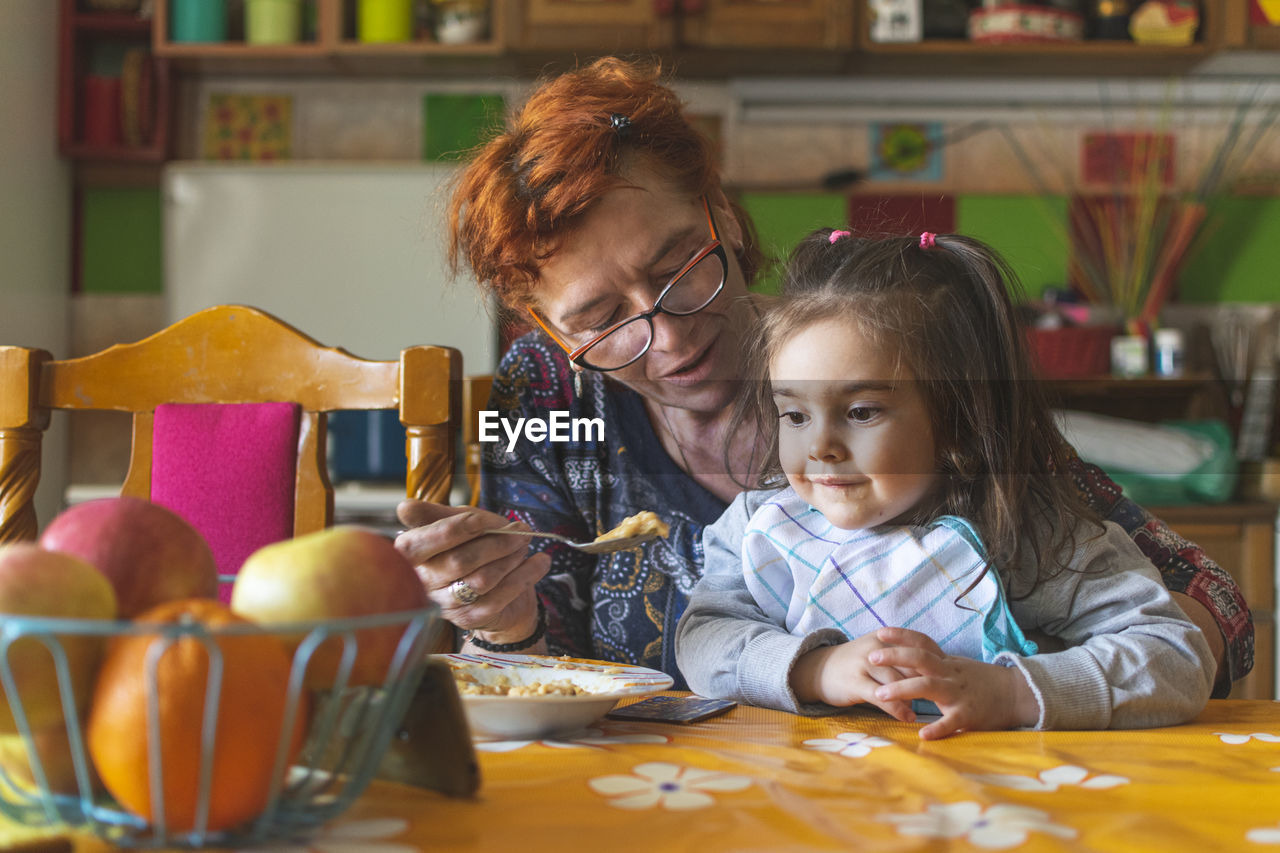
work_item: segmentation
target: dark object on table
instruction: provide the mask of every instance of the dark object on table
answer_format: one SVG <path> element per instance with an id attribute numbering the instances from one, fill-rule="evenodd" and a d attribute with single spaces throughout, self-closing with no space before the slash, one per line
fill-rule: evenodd
<path id="1" fill-rule="evenodd" d="M 471 797 L 480 786 L 480 773 L 469 730 L 450 665 L 431 657 L 427 662 L 424 674 L 401 724 L 378 769 L 377 778 L 434 790 L 453 797 Z"/>
<path id="2" fill-rule="evenodd" d="M 724 713 L 736 707 L 737 703 L 729 700 L 715 699 L 698 696 L 654 696 L 610 711 L 605 716 L 612 719 L 683 723 L 698 722 Z"/>

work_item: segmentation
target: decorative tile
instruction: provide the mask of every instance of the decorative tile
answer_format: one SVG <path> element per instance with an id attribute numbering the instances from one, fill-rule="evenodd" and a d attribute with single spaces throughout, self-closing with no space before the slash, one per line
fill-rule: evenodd
<path id="1" fill-rule="evenodd" d="M 937 122 L 875 122 L 870 125 L 871 145 L 871 159 L 866 178 L 869 182 L 902 181 L 937 182 L 943 179 L 943 150 L 946 144 L 942 124 Z"/>
<path id="2" fill-rule="evenodd" d="M 210 94 L 205 113 L 203 153 L 204 159 L 267 161 L 289 159 L 292 155 L 293 120 L 292 115 L 292 98 L 288 96 L 240 94 Z"/>

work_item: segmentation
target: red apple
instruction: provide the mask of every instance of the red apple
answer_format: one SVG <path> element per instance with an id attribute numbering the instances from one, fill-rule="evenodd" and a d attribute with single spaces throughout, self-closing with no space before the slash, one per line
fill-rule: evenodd
<path id="1" fill-rule="evenodd" d="M 231 607 L 237 613 L 265 625 L 304 621 L 332 620 L 419 609 L 428 605 L 428 597 L 413 567 L 386 537 L 362 528 L 342 525 L 268 545 L 250 555 L 239 570 L 232 590 Z M 381 685 L 406 626 L 396 624 L 386 627 L 356 631 L 357 652 L 349 683 L 353 685 Z M 337 634 L 319 646 L 309 658 L 306 685 L 314 690 L 333 686 L 345 643 Z M 289 637 L 290 652 L 296 650 L 304 635 Z"/>
<path id="2" fill-rule="evenodd" d="M 40 536 L 40 545 L 48 550 L 73 554 L 89 562 L 105 574 L 115 589 L 120 617 L 128 619 L 162 602 L 193 597 L 217 597 L 217 569 L 211 550 L 202 535 L 180 516 L 164 507 L 142 499 L 124 496 L 90 501 L 72 506 L 53 519 Z"/>
<path id="3" fill-rule="evenodd" d="M 65 652 L 66 666 L 77 709 L 84 709 L 106 639 L 105 635 L 82 634 L 34 635 L 38 625 L 13 621 L 15 617 L 50 617 L 110 620 L 116 617 L 116 598 L 108 579 L 90 563 L 72 555 L 45 550 L 32 543 L 0 544 L 0 611 L 15 639 L 6 648 L 0 643 L 0 666 L 12 673 L 28 723 L 33 730 L 59 724 L 63 719 L 63 707 L 57 680 L 56 660 L 49 646 L 56 643 Z M 18 732 L 12 706 L 16 698 L 0 688 L 0 733 Z"/>

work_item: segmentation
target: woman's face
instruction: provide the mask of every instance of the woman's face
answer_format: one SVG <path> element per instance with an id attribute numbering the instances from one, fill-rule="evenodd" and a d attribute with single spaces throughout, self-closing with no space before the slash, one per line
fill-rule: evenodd
<path id="1" fill-rule="evenodd" d="M 702 200 L 683 194 L 645 168 L 635 168 L 626 175 L 631 184 L 609 191 L 587 212 L 578 228 L 565 235 L 555 254 L 541 267 L 534 307 L 550 328 L 575 348 L 589 341 L 612 323 L 650 309 L 667 283 L 712 237 Z M 661 313 L 653 316 L 653 341 L 646 354 L 636 362 L 608 374 L 656 403 L 705 412 L 724 410 L 734 397 L 742 359 L 743 335 L 753 315 L 742 274 L 733 254 L 742 242 L 742 232 L 721 196 L 708 199 L 729 259 L 724 288 L 710 304 L 693 315 L 677 316 Z"/>

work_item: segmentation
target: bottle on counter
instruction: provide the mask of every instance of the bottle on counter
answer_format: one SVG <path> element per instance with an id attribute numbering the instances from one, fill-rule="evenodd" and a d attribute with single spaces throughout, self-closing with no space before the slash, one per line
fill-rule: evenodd
<path id="1" fill-rule="evenodd" d="M 1173 378 L 1182 376 L 1184 372 L 1185 352 L 1185 338 L 1181 330 L 1174 328 L 1162 328 L 1155 332 L 1153 342 L 1153 371 L 1157 376 Z"/>

